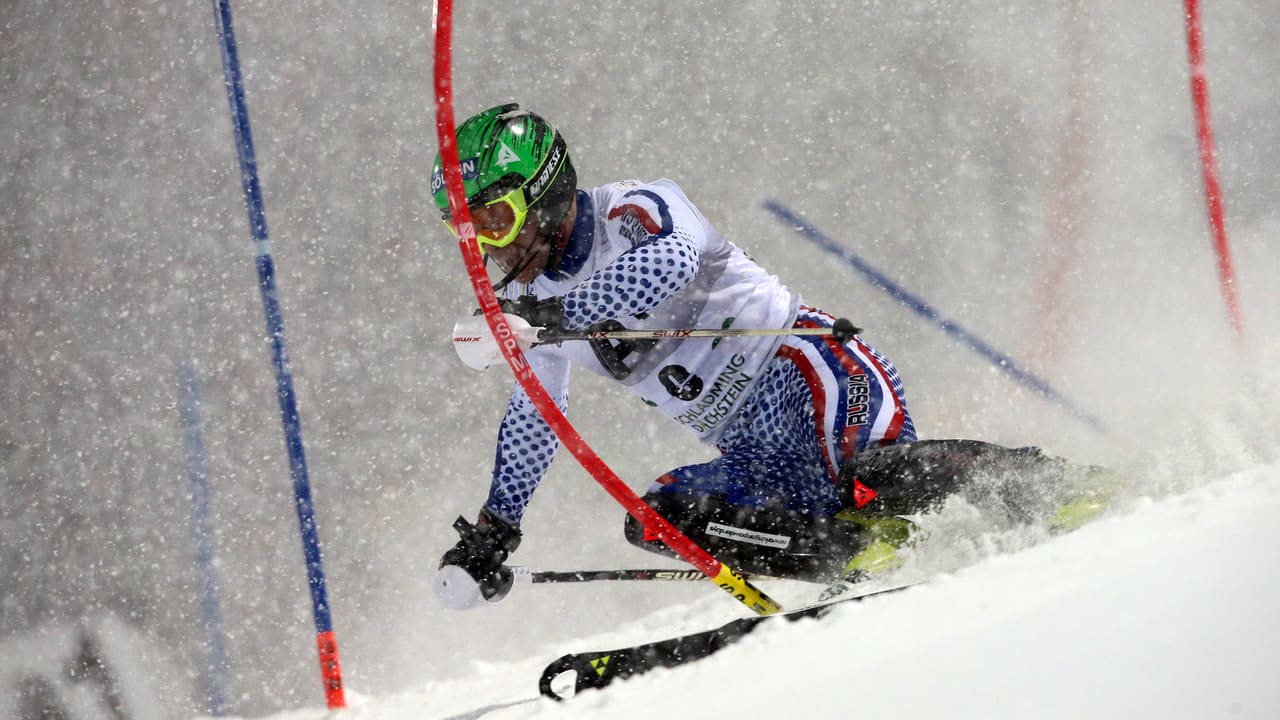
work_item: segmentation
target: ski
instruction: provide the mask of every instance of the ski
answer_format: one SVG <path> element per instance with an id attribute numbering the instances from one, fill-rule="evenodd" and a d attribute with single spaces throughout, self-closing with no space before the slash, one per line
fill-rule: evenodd
<path id="1" fill-rule="evenodd" d="M 539 690 L 542 695 L 559 701 L 567 699 L 584 690 L 605 688 L 615 680 L 641 674 L 657 668 L 672 668 L 704 658 L 740 640 L 764 622 L 775 619 L 798 620 L 804 618 L 822 618 L 834 607 L 849 602 L 857 602 L 870 597 L 897 592 L 921 583 L 910 583 L 851 596 L 839 596 L 829 601 L 774 615 L 746 617 L 734 620 L 712 629 L 678 636 L 664 640 L 605 651 L 569 653 L 548 664 L 540 677 Z M 556 682 L 560 677 L 571 672 L 577 673 L 571 693 L 561 693 L 552 684 L 565 688 L 566 683 Z"/>

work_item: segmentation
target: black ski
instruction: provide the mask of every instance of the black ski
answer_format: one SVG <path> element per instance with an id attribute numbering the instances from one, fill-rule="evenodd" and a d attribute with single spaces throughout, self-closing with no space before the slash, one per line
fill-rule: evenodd
<path id="1" fill-rule="evenodd" d="M 611 684 L 614 680 L 644 673 L 657 668 L 670 668 L 702 659 L 736 642 L 751 632 L 763 622 L 776 619 L 797 620 L 803 618 L 822 618 L 834 607 L 847 602 L 856 602 L 870 597 L 900 591 L 913 585 L 909 584 L 837 599 L 774 615 L 739 618 L 713 629 L 679 636 L 660 641 L 606 651 L 570 653 L 550 663 L 541 674 L 539 689 L 542 695 L 557 700 L 566 700 L 573 695 L 562 695 L 552 688 L 553 682 L 566 672 L 577 672 L 572 694 L 588 689 L 599 689 Z"/>

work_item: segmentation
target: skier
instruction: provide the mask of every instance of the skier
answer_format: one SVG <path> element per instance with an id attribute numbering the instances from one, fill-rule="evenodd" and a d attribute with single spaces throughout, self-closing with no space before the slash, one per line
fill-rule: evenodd
<path id="1" fill-rule="evenodd" d="M 910 528 L 900 515 L 917 511 L 946 496 L 961 467 L 995 463 L 1030 470 L 1055 469 L 1057 461 L 1033 449 L 1011 450 L 973 441 L 917 441 L 901 378 L 891 362 L 861 338 L 785 334 L 705 339 L 567 342 L 534 346 L 525 355 L 560 410 L 567 408 L 571 364 L 614 379 L 721 453 L 712 461 L 675 468 L 656 480 L 642 498 L 698 545 L 740 572 L 821 581 L 872 571 L 890 562 Z M 566 330 L 686 328 L 832 328 L 837 318 L 808 304 L 718 232 L 676 183 L 669 180 L 617 182 L 580 190 L 564 137 L 543 118 L 512 103 L 486 110 L 466 120 L 456 131 L 464 185 L 480 249 L 505 275 L 495 286 L 506 311 L 538 327 Z M 514 574 L 503 564 L 520 543 L 522 515 L 557 451 L 559 441 L 517 383 L 498 432 L 496 460 L 489 494 L 474 524 L 460 517 L 454 526 L 462 538 L 442 556 L 434 587 L 445 606 L 460 608 L 500 601 L 511 589 Z M 630 543 L 657 552 L 675 555 L 628 515 L 623 531 Z M 454 234 L 438 155 L 430 186 L 447 228 Z"/>

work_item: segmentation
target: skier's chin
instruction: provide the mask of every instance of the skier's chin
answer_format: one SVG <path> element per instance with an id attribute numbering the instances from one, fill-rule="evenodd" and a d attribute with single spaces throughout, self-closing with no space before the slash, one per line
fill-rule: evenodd
<path id="1" fill-rule="evenodd" d="M 517 277 L 516 281 L 522 284 L 526 284 L 530 283 L 538 277 L 543 271 L 546 258 L 545 253 L 541 259 L 534 261 L 522 272 Z"/>
<path id="2" fill-rule="evenodd" d="M 544 270 L 549 256 L 549 244 L 541 242 L 528 250 L 528 256 L 518 256 L 510 263 L 494 258 L 495 262 L 504 275 L 511 272 L 513 268 L 520 267 L 523 263 L 523 268 L 513 281 L 523 284 L 528 284 L 538 277 Z"/>

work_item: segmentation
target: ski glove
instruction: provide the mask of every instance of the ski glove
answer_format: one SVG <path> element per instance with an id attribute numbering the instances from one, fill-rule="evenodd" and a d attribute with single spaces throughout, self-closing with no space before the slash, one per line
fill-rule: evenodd
<path id="1" fill-rule="evenodd" d="M 435 583 L 436 592 L 443 604 L 452 609 L 466 609 L 483 603 L 498 603 L 509 593 L 514 583 L 514 572 L 503 564 L 510 554 L 518 548 L 522 535 L 518 528 L 495 515 L 487 509 L 482 509 L 475 525 L 460 516 L 452 525 L 460 536 L 459 542 L 442 556 Z"/>
<path id="2" fill-rule="evenodd" d="M 540 299 L 526 295 L 513 300 L 503 299 L 499 301 L 502 312 L 519 316 L 529 322 L 531 326 L 546 328 L 554 332 L 562 330 L 564 322 L 563 300 L 559 297 Z"/>

